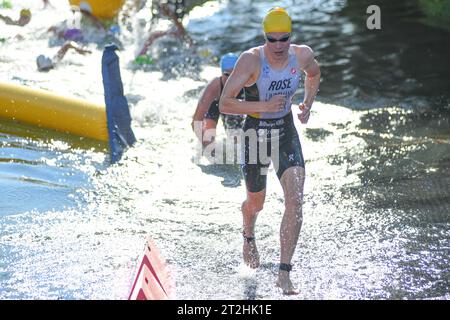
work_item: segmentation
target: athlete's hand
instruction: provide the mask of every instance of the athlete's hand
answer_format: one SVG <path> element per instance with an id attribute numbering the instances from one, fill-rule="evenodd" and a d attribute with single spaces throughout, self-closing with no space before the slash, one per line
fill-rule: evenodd
<path id="1" fill-rule="evenodd" d="M 308 122 L 310 114 L 311 106 L 307 106 L 305 103 L 301 103 L 300 102 L 299 107 L 302 113 L 298 114 L 298 119 L 299 119 L 301 123 L 305 124 Z"/>
<path id="2" fill-rule="evenodd" d="M 269 103 L 269 107 L 267 111 L 268 112 L 279 112 L 283 110 L 286 102 L 286 99 L 284 95 L 275 95 L 268 101 Z"/>

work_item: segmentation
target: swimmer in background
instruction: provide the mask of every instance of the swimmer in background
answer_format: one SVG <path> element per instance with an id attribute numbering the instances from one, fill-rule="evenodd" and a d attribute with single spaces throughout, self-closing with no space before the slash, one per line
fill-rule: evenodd
<path id="1" fill-rule="evenodd" d="M 54 68 L 56 64 L 62 60 L 69 49 L 74 49 L 78 53 L 84 55 L 89 53 L 90 55 L 91 51 L 86 49 L 82 48 L 73 41 L 69 41 L 64 44 L 58 51 L 52 59 L 43 55 L 39 55 L 36 60 L 37 65 L 39 72 L 48 71 Z"/>
<path id="2" fill-rule="evenodd" d="M 30 22 L 31 18 L 31 11 L 27 9 L 22 9 L 20 12 L 20 16 L 18 20 L 14 20 L 9 17 L 1 15 L 0 16 L 0 20 L 2 20 L 8 25 L 24 26 L 28 24 Z"/>
<path id="3" fill-rule="evenodd" d="M 172 0 L 160 1 L 152 0 L 152 11 L 167 17 L 173 24 L 171 29 L 164 31 L 155 31 L 150 34 L 139 53 L 138 56 L 145 55 L 152 44 L 158 39 L 165 36 L 175 36 L 187 42 L 188 46 L 193 46 L 193 40 L 188 34 L 182 23 L 182 19 L 194 8 L 201 5 L 210 0 Z"/>
<path id="4" fill-rule="evenodd" d="M 245 118 L 243 115 L 226 115 L 220 113 L 218 103 L 223 89 L 226 82 L 233 70 L 237 60 L 238 60 L 238 55 L 231 53 L 227 53 L 221 57 L 220 64 L 222 74 L 209 82 L 202 94 L 198 102 L 191 124 L 191 126 L 198 138 L 204 148 L 214 142 L 215 138 L 215 132 L 220 115 L 225 128 L 226 129 L 241 129 Z M 238 96 L 239 99 L 243 99 L 243 89 Z M 201 131 L 197 129 L 195 128 L 201 128 Z"/>

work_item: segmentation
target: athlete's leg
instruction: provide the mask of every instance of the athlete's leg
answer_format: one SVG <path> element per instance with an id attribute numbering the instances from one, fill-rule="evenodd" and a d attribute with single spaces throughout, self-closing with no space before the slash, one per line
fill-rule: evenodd
<path id="1" fill-rule="evenodd" d="M 241 208 L 243 216 L 243 233 L 244 237 L 243 252 L 243 257 L 245 264 L 252 268 L 256 268 L 260 266 L 259 255 L 257 248 L 255 238 L 255 234 L 254 230 L 257 217 L 258 213 L 263 209 L 266 191 L 265 187 L 262 191 L 256 192 L 251 192 L 247 190 L 247 199 L 243 203 Z"/>
<path id="2" fill-rule="evenodd" d="M 249 138 L 243 138 L 243 150 L 242 158 L 243 162 L 242 169 L 246 187 L 246 199 L 243 203 L 241 208 L 243 216 L 243 233 L 244 237 L 243 254 L 244 262 L 249 266 L 256 269 L 260 264 L 258 251 L 256 246 L 255 235 L 255 225 L 258 213 L 263 209 L 265 199 L 267 178 L 266 173 L 268 165 L 260 163 L 257 155 L 259 148 L 257 139 L 251 139 L 251 135 L 252 131 L 247 131 L 252 128 L 256 134 L 258 123 L 255 119 L 247 118 L 244 128 L 244 133 L 248 134 Z"/>
<path id="3" fill-rule="evenodd" d="M 285 200 L 285 210 L 281 224 L 280 231 L 280 263 L 290 265 L 298 240 L 303 218 L 302 214 L 303 192 L 305 177 L 305 168 L 298 166 L 294 166 L 285 170 L 280 180 L 283 188 Z M 290 279 L 289 271 L 280 269 L 279 272 L 277 284 L 282 288 L 284 294 L 295 294 L 299 293 L 295 289 Z"/>

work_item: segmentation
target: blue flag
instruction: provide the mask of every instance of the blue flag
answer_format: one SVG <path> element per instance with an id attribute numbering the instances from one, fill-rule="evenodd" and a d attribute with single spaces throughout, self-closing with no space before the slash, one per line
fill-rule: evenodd
<path id="1" fill-rule="evenodd" d="M 119 64 L 119 58 L 115 52 L 118 48 L 113 44 L 105 47 L 102 58 L 102 72 L 106 110 L 109 139 L 111 163 L 118 162 L 127 148 L 132 146 L 137 141 L 131 128 L 131 118 L 128 103 L 123 91 L 123 85 L 121 80 Z"/>

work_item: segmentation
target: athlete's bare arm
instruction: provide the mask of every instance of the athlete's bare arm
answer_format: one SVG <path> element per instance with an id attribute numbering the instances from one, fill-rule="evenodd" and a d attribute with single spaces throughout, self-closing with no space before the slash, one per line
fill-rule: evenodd
<path id="1" fill-rule="evenodd" d="M 284 96 L 280 95 L 273 96 L 271 100 L 266 102 L 260 101 L 245 101 L 237 99 L 236 97 L 242 88 L 246 86 L 249 86 L 256 82 L 259 75 L 260 59 L 256 49 L 251 49 L 251 50 L 244 52 L 239 58 L 234 69 L 226 83 L 221 96 L 219 104 L 219 109 L 221 113 L 228 114 L 248 114 L 264 112 L 278 112 L 283 108 L 285 101 Z"/>
<path id="2" fill-rule="evenodd" d="M 220 91 L 220 77 L 217 77 L 210 82 L 206 87 L 201 96 L 198 102 L 196 110 L 193 116 L 192 127 L 194 121 L 203 121 L 204 117 L 210 106 L 213 101 L 219 99 Z"/>
<path id="3" fill-rule="evenodd" d="M 314 100 L 319 88 L 321 74 L 319 65 L 314 57 L 314 53 L 312 49 L 308 46 L 304 45 L 294 46 L 299 64 L 306 75 L 304 85 L 305 89 L 305 93 L 304 97 L 303 102 L 300 106 L 302 112 L 298 115 L 299 119 L 302 123 L 307 123 L 309 118 L 311 108 Z"/>

